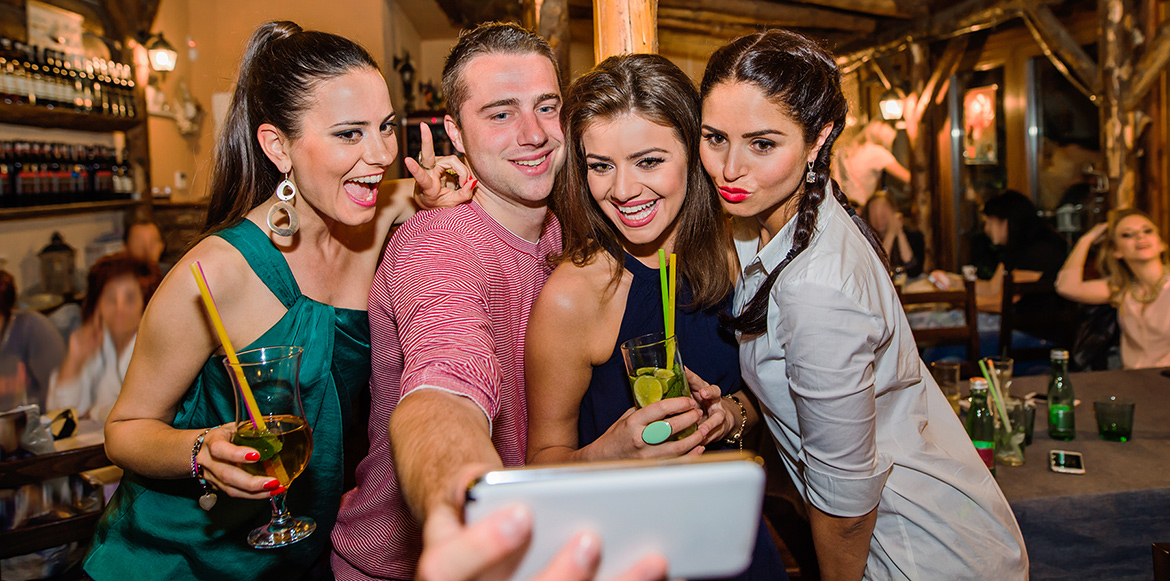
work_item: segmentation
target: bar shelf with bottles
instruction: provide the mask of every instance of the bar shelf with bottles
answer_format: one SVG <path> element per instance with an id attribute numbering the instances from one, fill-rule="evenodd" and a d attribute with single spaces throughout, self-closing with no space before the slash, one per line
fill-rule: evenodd
<path id="1" fill-rule="evenodd" d="M 132 168 L 115 148 L 102 145 L 85 145 L 23 141 L 0 141 L 0 208 L 26 208 L 97 202 L 130 201 L 135 195 L 135 182 Z"/>
<path id="2" fill-rule="evenodd" d="M 139 123 L 133 69 L 129 64 L 119 63 L 99 57 L 87 58 L 0 37 L 0 122 L 47 127 L 59 127 L 97 131 L 125 130 Z"/>

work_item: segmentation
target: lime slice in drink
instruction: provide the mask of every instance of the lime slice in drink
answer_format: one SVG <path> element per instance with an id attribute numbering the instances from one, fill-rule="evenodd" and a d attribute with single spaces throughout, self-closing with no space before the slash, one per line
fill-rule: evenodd
<path id="1" fill-rule="evenodd" d="M 635 372 L 635 376 L 654 375 L 659 368 L 653 367 L 640 367 Z"/>
<path id="2" fill-rule="evenodd" d="M 654 376 L 661 380 L 666 381 L 670 380 L 675 378 L 675 374 L 671 371 L 666 369 L 658 368 L 654 368 L 653 372 Z"/>
<path id="3" fill-rule="evenodd" d="M 635 400 L 639 407 L 643 407 L 650 404 L 661 400 L 664 392 L 664 386 L 662 382 L 654 377 L 646 375 L 638 377 L 633 384 L 633 389 Z"/>

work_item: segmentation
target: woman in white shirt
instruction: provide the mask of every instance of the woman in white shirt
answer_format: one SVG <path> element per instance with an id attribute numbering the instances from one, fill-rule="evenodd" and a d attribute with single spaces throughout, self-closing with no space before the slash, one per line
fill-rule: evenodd
<path id="1" fill-rule="evenodd" d="M 118 396 L 133 351 L 138 328 L 146 304 L 161 279 L 157 267 L 136 260 L 123 253 L 104 257 L 96 262 L 88 274 L 87 292 L 83 304 L 82 326 L 70 336 L 66 356 L 59 370 L 51 376 L 47 409 L 72 407 L 81 418 L 90 418 L 104 423 Z"/>
<path id="2" fill-rule="evenodd" d="M 705 167 L 719 190 L 725 210 L 737 219 L 736 243 L 742 268 L 730 326 L 738 331 L 744 380 L 757 395 L 784 462 L 807 504 L 823 579 L 1019 579 L 1027 577 L 1027 555 L 1011 509 L 921 360 L 873 232 L 848 211 L 848 200 L 829 181 L 832 144 L 843 128 L 847 109 L 834 59 L 814 43 L 797 34 L 777 30 L 739 38 L 712 55 L 702 83 L 704 140 L 700 152 Z"/>

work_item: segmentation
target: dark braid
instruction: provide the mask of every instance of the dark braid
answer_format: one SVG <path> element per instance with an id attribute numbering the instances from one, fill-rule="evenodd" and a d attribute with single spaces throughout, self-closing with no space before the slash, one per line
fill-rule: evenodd
<path id="1" fill-rule="evenodd" d="M 823 128 L 832 125 L 811 167 L 815 179 L 810 183 L 803 182 L 791 196 L 798 196 L 792 247 L 784 259 L 767 277 L 737 318 L 723 313 L 720 320 L 730 329 L 749 335 L 763 334 L 767 328 L 767 313 L 771 290 L 780 274 L 810 243 L 815 233 L 818 211 L 830 186 L 838 202 L 845 208 L 884 264 L 888 265 L 888 259 L 872 228 L 854 212 L 844 193 L 830 177 L 830 163 L 833 145 L 843 129 L 848 106 L 840 87 L 840 73 L 831 55 L 814 42 L 798 34 L 783 30 L 772 30 L 738 38 L 715 52 L 709 60 L 701 86 L 701 96 L 706 99 L 714 87 L 725 82 L 746 82 L 756 86 L 802 128 L 805 144 L 815 144 Z"/>

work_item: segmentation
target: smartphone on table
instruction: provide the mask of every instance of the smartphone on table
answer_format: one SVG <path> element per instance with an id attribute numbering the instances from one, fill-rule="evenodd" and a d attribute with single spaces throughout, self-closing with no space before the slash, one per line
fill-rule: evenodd
<path id="1" fill-rule="evenodd" d="M 1049 456 L 1050 469 L 1055 472 L 1062 473 L 1084 475 L 1085 471 L 1082 454 L 1078 452 L 1059 450 L 1051 450 Z"/>
<path id="2" fill-rule="evenodd" d="M 602 541 L 602 556 L 597 578 L 605 579 L 621 573 L 646 556 L 659 553 L 669 562 L 669 578 L 701 578 L 734 576 L 747 568 L 751 561 L 761 513 L 764 490 L 764 469 L 754 456 L 743 452 L 715 452 L 692 458 L 584 463 L 501 470 L 487 473 L 469 485 L 463 514 L 469 525 L 508 505 L 521 502 L 530 508 L 534 517 L 533 536 L 526 554 L 508 578 L 525 579 L 539 573 L 574 535 L 587 530 L 598 534 Z"/>

